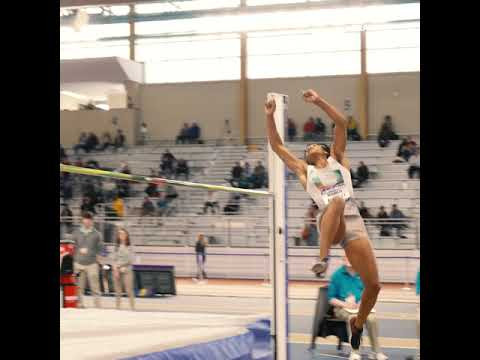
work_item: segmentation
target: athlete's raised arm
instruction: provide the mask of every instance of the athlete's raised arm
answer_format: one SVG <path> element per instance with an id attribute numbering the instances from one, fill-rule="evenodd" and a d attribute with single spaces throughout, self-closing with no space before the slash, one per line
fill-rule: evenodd
<path id="1" fill-rule="evenodd" d="M 293 155 L 284 145 L 277 131 L 274 119 L 274 114 L 276 106 L 274 98 L 265 102 L 266 124 L 267 136 L 272 150 L 280 157 L 287 167 L 297 175 L 303 187 L 306 188 L 307 172 L 307 163 Z"/>
<path id="2" fill-rule="evenodd" d="M 303 97 L 306 102 L 315 104 L 323 110 L 333 121 L 335 125 L 333 142 L 332 147 L 332 153 L 335 159 L 343 165 L 349 168 L 347 160 L 345 155 L 347 138 L 347 121 L 343 115 L 336 108 L 321 97 L 315 91 L 310 89 L 303 93 Z"/>

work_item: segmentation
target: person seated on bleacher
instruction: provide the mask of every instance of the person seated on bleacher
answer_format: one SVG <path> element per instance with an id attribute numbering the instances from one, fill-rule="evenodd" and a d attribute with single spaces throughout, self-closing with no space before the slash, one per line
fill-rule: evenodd
<path id="1" fill-rule="evenodd" d="M 253 189 L 261 188 L 266 186 L 267 173 L 266 170 L 261 161 L 258 161 L 257 165 L 254 169 L 253 175 L 250 177 L 250 181 Z"/>
<path id="2" fill-rule="evenodd" d="M 294 119 L 288 118 L 287 123 L 288 123 L 287 128 L 287 134 L 288 140 L 289 142 L 293 142 L 295 139 L 297 134 L 297 130 L 296 125 L 293 120 Z"/>
<path id="3" fill-rule="evenodd" d="M 141 216 L 153 216 L 155 213 L 155 207 L 153 203 L 148 196 L 144 198 L 144 201 L 142 205 L 142 209 Z"/>
<path id="4" fill-rule="evenodd" d="M 118 149 L 126 147 L 125 146 L 125 137 L 121 129 L 117 129 L 117 134 L 114 141 L 114 147 L 117 152 L 118 150 Z"/>
<path id="5" fill-rule="evenodd" d="M 145 192 L 148 196 L 149 197 L 158 197 L 159 195 L 158 189 L 158 185 L 154 183 L 149 183 L 145 190 Z"/>
<path id="6" fill-rule="evenodd" d="M 394 205 L 393 203 L 391 212 L 389 217 L 392 219 L 405 219 L 406 217 L 401 210 L 400 211 L 395 203 Z M 402 230 L 408 226 L 404 223 L 396 223 L 391 226 L 397 230 L 397 236 L 401 238 L 408 238 L 402 234 Z"/>
<path id="7" fill-rule="evenodd" d="M 168 200 L 166 197 L 166 193 L 162 191 L 162 192 L 159 193 L 159 196 L 157 202 L 158 216 L 162 216 L 167 215 L 168 211 Z"/>
<path id="8" fill-rule="evenodd" d="M 166 149 L 166 150 L 162 155 L 160 167 L 161 171 L 166 175 L 170 175 L 174 173 L 174 163 L 176 159 L 173 154 L 170 153 L 169 149 Z"/>
<path id="9" fill-rule="evenodd" d="M 191 143 L 199 143 L 200 136 L 201 134 L 201 130 L 199 126 L 198 126 L 196 122 L 193 122 L 191 126 L 188 130 L 188 141 Z"/>
<path id="10" fill-rule="evenodd" d="M 220 211 L 217 199 L 217 195 L 215 191 L 208 191 L 206 195 L 203 210 L 203 214 L 207 214 L 207 210 L 210 208 L 212 214 L 216 214 L 215 208 L 219 211 Z"/>
<path id="11" fill-rule="evenodd" d="M 170 203 L 176 199 L 177 197 L 178 199 L 178 194 L 174 185 L 167 184 L 165 188 L 166 198 L 169 203 Z"/>
<path id="12" fill-rule="evenodd" d="M 390 236 L 390 225 L 381 223 L 383 224 L 380 225 L 381 230 L 380 232 L 380 236 Z M 377 214 L 377 218 L 380 219 L 388 219 L 389 217 L 389 216 L 385 210 L 385 207 L 381 205 L 379 213 Z"/>
<path id="13" fill-rule="evenodd" d="M 357 124 L 353 117 L 349 115 L 348 119 L 347 132 L 347 136 L 348 140 L 356 141 L 360 141 L 361 139 L 357 129 Z"/>
<path id="14" fill-rule="evenodd" d="M 184 123 L 184 125 L 176 139 L 176 144 L 180 143 L 184 144 L 185 143 L 189 140 L 189 127 L 188 123 Z"/>
<path id="15" fill-rule="evenodd" d="M 89 212 L 96 215 L 95 206 L 91 198 L 87 196 L 82 199 L 82 205 L 81 203 L 80 209 L 82 213 L 87 212 Z"/>
<path id="16" fill-rule="evenodd" d="M 369 179 L 369 170 L 368 168 L 363 161 L 360 161 L 360 164 L 358 168 L 357 169 L 356 175 L 357 181 L 357 187 L 362 186 L 360 185 Z"/>
<path id="17" fill-rule="evenodd" d="M 125 207 L 123 199 L 121 198 L 119 194 L 117 194 L 112 204 L 112 207 L 115 212 L 117 217 L 123 217 L 125 213 Z"/>
<path id="18" fill-rule="evenodd" d="M 372 215 L 370 214 L 368 209 L 365 205 L 363 201 L 360 202 L 359 212 L 361 217 L 365 219 L 368 218 L 372 218 Z"/>
<path id="19" fill-rule="evenodd" d="M 99 148 L 99 150 L 104 151 L 110 146 L 114 146 L 111 136 L 109 132 L 105 132 L 102 136 L 101 143 L 102 141 L 102 143 Z"/>
<path id="20" fill-rule="evenodd" d="M 315 126 L 314 135 L 314 139 L 318 141 L 324 141 L 325 137 L 326 126 L 325 125 L 320 117 L 317 117 L 315 120 Z"/>
<path id="21" fill-rule="evenodd" d="M 408 161 L 410 165 L 408 169 L 408 175 L 410 179 L 414 178 L 415 174 L 418 174 L 418 179 L 420 176 L 420 150 L 418 147 L 417 152 L 418 153 L 410 157 L 409 161 Z"/>
<path id="22" fill-rule="evenodd" d="M 140 127 L 140 145 L 145 145 L 147 141 L 148 135 L 148 128 L 146 123 L 144 122 L 143 121 Z"/>
<path id="23" fill-rule="evenodd" d="M 73 148 L 75 155 L 77 155 L 79 149 L 83 150 L 83 151 L 88 153 L 89 151 L 89 149 L 87 145 L 87 136 L 85 132 L 82 132 L 79 138 L 78 142 Z"/>
<path id="24" fill-rule="evenodd" d="M 92 159 L 88 160 L 85 164 L 85 167 L 93 169 L 98 169 L 100 168 L 99 164 L 96 160 Z"/>
<path id="25" fill-rule="evenodd" d="M 185 175 L 185 178 L 188 182 L 189 178 L 189 172 L 190 170 L 188 166 L 187 161 L 183 159 L 180 159 L 177 161 L 176 174 L 175 178 L 177 179 L 179 176 L 180 175 Z"/>
<path id="26" fill-rule="evenodd" d="M 90 152 L 96 150 L 99 144 L 99 141 L 97 136 L 92 132 L 91 131 L 87 138 L 86 143 L 87 148 L 88 146 L 88 151 L 86 152 Z"/>
<path id="27" fill-rule="evenodd" d="M 237 214 L 240 210 L 240 202 L 241 196 L 237 193 L 230 193 L 230 195 L 226 205 L 223 210 L 226 216 L 227 215 L 232 215 Z"/>
<path id="28" fill-rule="evenodd" d="M 244 171 L 239 162 L 236 162 L 234 167 L 232 168 L 231 173 L 231 178 L 229 181 L 232 187 L 238 187 L 238 182 L 243 174 L 243 170 Z"/>
<path id="29" fill-rule="evenodd" d="M 246 161 L 243 167 L 243 174 L 247 177 L 251 176 L 251 168 L 249 163 L 247 162 Z"/>
<path id="30" fill-rule="evenodd" d="M 349 334 L 349 338 L 351 337 L 349 324 L 351 319 L 358 311 L 360 302 L 364 288 L 363 282 L 361 281 L 360 276 L 357 274 L 345 255 L 343 258 L 343 265 L 332 274 L 328 288 L 328 301 L 334 308 L 334 314 L 337 319 L 344 320 L 347 324 L 347 330 Z M 369 357 L 370 359 L 383 360 L 389 359 L 386 355 L 381 352 L 378 335 L 378 323 L 372 311 L 367 318 L 366 325 L 372 351 Z M 361 354 L 357 351 L 351 350 L 349 360 L 361 360 Z"/>
<path id="31" fill-rule="evenodd" d="M 307 246 L 319 246 L 318 239 L 319 235 L 318 230 L 316 223 L 316 218 L 318 214 L 318 206 L 312 202 L 312 203 L 307 211 L 305 218 L 305 224 L 304 231 L 302 234 L 302 236 L 306 241 Z"/>
<path id="32" fill-rule="evenodd" d="M 117 190 L 120 197 L 129 197 L 131 185 L 130 181 L 126 180 L 118 180 L 117 183 Z M 131 174 L 130 168 L 126 162 L 122 162 L 119 168 L 114 171 L 126 174 Z"/>
<path id="33" fill-rule="evenodd" d="M 310 117 L 306 123 L 304 125 L 303 129 L 304 135 L 303 137 L 304 141 L 309 141 L 314 139 L 314 134 L 316 129 L 316 125 L 313 118 L 314 117 Z"/>

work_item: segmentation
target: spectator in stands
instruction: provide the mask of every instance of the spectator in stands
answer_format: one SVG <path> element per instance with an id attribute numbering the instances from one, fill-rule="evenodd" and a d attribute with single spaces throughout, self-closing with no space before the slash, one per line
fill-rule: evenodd
<path id="1" fill-rule="evenodd" d="M 87 145 L 87 136 L 85 132 L 82 132 L 79 138 L 78 143 L 73 148 L 75 155 L 77 155 L 78 151 L 80 149 L 88 153 L 89 151 L 89 149 Z"/>
<path id="2" fill-rule="evenodd" d="M 142 211 L 141 216 L 153 216 L 155 212 L 155 207 L 153 203 L 148 196 L 146 196 L 142 205 Z"/>
<path id="3" fill-rule="evenodd" d="M 125 207 L 123 199 L 121 198 L 119 194 L 117 194 L 112 204 L 112 207 L 115 212 L 116 216 L 121 218 L 122 217 L 125 215 Z"/>
<path id="4" fill-rule="evenodd" d="M 73 214 L 69 207 L 67 203 L 63 203 L 62 206 L 62 210 L 60 215 L 61 217 L 61 224 L 63 224 L 68 234 L 71 234 L 73 227 Z"/>
<path id="5" fill-rule="evenodd" d="M 316 127 L 313 117 L 310 117 L 306 123 L 305 122 L 303 130 L 304 134 L 303 138 L 305 140 L 303 141 L 308 141 L 313 140 Z"/>
<path id="6" fill-rule="evenodd" d="M 183 159 L 179 159 L 177 162 L 176 173 L 176 178 L 177 180 L 179 176 L 183 174 L 184 175 L 186 180 L 188 181 L 189 180 L 189 176 L 190 170 L 188 166 L 187 161 Z"/>
<path id="7" fill-rule="evenodd" d="M 199 143 L 199 141 L 201 134 L 201 130 L 199 126 L 198 126 L 196 122 L 193 122 L 188 132 L 188 141 L 191 143 Z"/>
<path id="8" fill-rule="evenodd" d="M 361 140 L 361 138 L 358 132 L 357 128 L 357 124 L 353 117 L 351 116 L 348 117 L 347 134 L 348 140 L 359 141 Z"/>
<path id="9" fill-rule="evenodd" d="M 167 150 L 163 153 L 161 160 L 160 168 L 162 172 L 166 175 L 170 175 L 173 174 L 174 170 L 174 163 L 176 160 L 173 154 L 170 153 L 169 149 L 165 149 Z"/>
<path id="10" fill-rule="evenodd" d="M 121 129 L 117 129 L 117 134 L 114 141 L 114 147 L 117 152 L 118 150 L 118 149 L 126 147 L 125 146 L 125 137 Z"/>
<path id="11" fill-rule="evenodd" d="M 345 255 L 343 258 L 343 265 L 332 274 L 328 288 L 328 301 L 333 306 L 335 318 L 343 320 L 347 323 L 347 330 L 349 334 L 349 338 L 351 337 L 350 320 L 355 315 L 359 308 L 359 304 L 364 290 L 364 285 L 359 275 L 355 271 Z M 381 352 L 378 335 L 378 323 L 373 312 L 367 316 L 366 324 L 372 352 L 369 357 L 371 359 L 384 360 L 389 358 Z M 358 350 L 352 350 L 349 360 L 361 360 L 361 356 Z"/>
<path id="12" fill-rule="evenodd" d="M 133 270 L 134 256 L 133 248 L 131 245 L 129 234 L 125 228 L 120 227 L 117 232 L 116 241 L 113 256 L 114 261 L 113 264 L 113 278 L 116 300 L 116 309 L 120 311 L 120 306 L 122 291 L 122 284 L 129 298 L 130 308 L 133 312 L 135 309 L 134 276 Z"/>
<path id="13" fill-rule="evenodd" d="M 230 193 L 230 195 L 226 205 L 223 210 L 224 210 L 225 215 L 229 215 L 238 214 L 240 210 L 240 202 L 241 196 L 237 193 Z"/>
<path id="14" fill-rule="evenodd" d="M 230 124 L 229 119 L 225 119 L 223 131 L 222 138 L 223 136 L 223 141 L 224 145 L 227 141 L 230 143 L 232 142 L 232 133 Z"/>
<path id="15" fill-rule="evenodd" d="M 144 122 L 143 121 L 140 127 L 140 145 L 145 145 L 147 140 L 148 135 L 148 131 L 147 124 Z"/>
<path id="16" fill-rule="evenodd" d="M 96 214 L 95 207 L 93 202 L 91 198 L 87 196 L 86 196 L 82 199 L 82 203 L 80 207 L 81 212 L 89 212 L 93 214 Z"/>
<path id="17" fill-rule="evenodd" d="M 243 167 L 243 174 L 247 177 L 251 176 L 251 171 L 250 164 L 247 162 L 246 161 Z"/>
<path id="18" fill-rule="evenodd" d="M 315 123 L 314 138 L 318 141 L 323 141 L 325 137 L 325 133 L 326 127 L 323 121 L 320 117 L 317 117 L 315 121 Z"/>
<path id="19" fill-rule="evenodd" d="M 105 132 L 102 136 L 102 140 L 101 141 L 102 143 L 99 148 L 101 151 L 105 151 L 109 146 L 114 146 L 111 136 L 109 132 Z"/>
<path id="20" fill-rule="evenodd" d="M 398 157 L 402 157 L 402 156 L 404 149 L 407 145 L 410 142 L 409 137 L 404 137 L 406 138 L 403 138 L 400 144 L 399 144 L 396 156 Z"/>
<path id="21" fill-rule="evenodd" d="M 372 215 L 370 214 L 368 209 L 365 205 L 363 201 L 360 202 L 359 212 L 361 217 L 365 219 L 368 218 L 372 218 Z"/>
<path id="22" fill-rule="evenodd" d="M 199 234 L 195 246 L 196 257 L 197 269 L 197 277 L 192 280 L 197 281 L 202 281 L 203 279 L 207 279 L 207 275 L 205 271 L 206 253 L 205 249 L 206 249 L 208 243 L 203 234 Z"/>
<path id="23" fill-rule="evenodd" d="M 85 167 L 94 169 L 98 169 L 100 168 L 99 164 L 96 160 L 92 159 L 88 160 L 85 164 Z"/>
<path id="24" fill-rule="evenodd" d="M 231 173 L 231 179 L 229 180 L 231 185 L 234 187 L 238 187 L 238 183 L 243 174 L 243 169 L 240 164 L 239 162 L 236 162 L 234 167 L 232 168 Z"/>
<path id="25" fill-rule="evenodd" d="M 145 190 L 145 192 L 148 196 L 149 197 L 158 197 L 158 185 L 154 183 L 149 183 Z"/>
<path id="26" fill-rule="evenodd" d="M 418 147 L 417 154 L 410 157 L 409 161 L 408 161 L 410 165 L 408 169 L 408 175 L 411 180 L 415 177 L 415 174 L 418 174 L 418 178 L 420 178 L 420 150 Z"/>
<path id="27" fill-rule="evenodd" d="M 118 195 L 123 198 L 125 197 L 129 197 L 131 185 L 129 180 L 118 180 L 117 183 Z M 126 162 L 121 162 L 121 163 L 120 167 L 115 171 L 125 174 L 131 174 L 130 168 Z"/>
<path id="28" fill-rule="evenodd" d="M 159 196 L 157 202 L 158 216 L 162 216 L 167 215 L 168 205 L 168 201 L 166 197 L 166 193 L 162 191 L 162 192 L 159 193 Z"/>
<path id="29" fill-rule="evenodd" d="M 266 186 L 267 174 L 266 170 L 261 161 L 258 161 L 257 165 L 254 169 L 254 174 L 250 177 L 250 181 L 252 185 L 252 188 L 256 189 L 259 188 Z"/>
<path id="30" fill-rule="evenodd" d="M 203 214 L 207 214 L 208 207 L 209 208 L 210 208 L 212 214 L 216 214 L 215 208 L 219 211 L 220 211 L 219 206 L 217 199 L 216 192 L 212 191 L 208 191 L 206 195 L 203 210 Z"/>
<path id="31" fill-rule="evenodd" d="M 61 181 L 62 187 L 63 200 L 66 201 L 68 201 L 72 199 L 73 197 L 73 185 L 72 180 L 70 176 L 64 176 Z"/>
<path id="32" fill-rule="evenodd" d="M 296 125 L 293 120 L 294 119 L 288 118 L 287 123 L 287 133 L 288 139 L 291 143 L 292 142 L 295 140 L 297 133 L 297 129 Z"/>
<path id="33" fill-rule="evenodd" d="M 357 181 L 357 187 L 358 187 L 362 184 L 369 179 L 369 170 L 368 168 L 363 161 L 360 161 L 360 164 L 358 168 L 357 169 L 356 175 Z"/>
<path id="34" fill-rule="evenodd" d="M 314 203 L 312 203 L 307 211 L 305 219 L 305 233 L 303 234 L 306 241 L 307 246 L 318 246 L 318 236 L 319 238 L 318 230 L 316 224 L 316 218 L 318 214 L 318 206 Z"/>
<path id="35" fill-rule="evenodd" d="M 387 224 L 383 224 L 383 222 L 380 226 L 381 229 L 380 236 L 390 236 L 390 226 Z M 388 219 L 389 217 L 389 216 L 385 210 L 385 207 L 381 205 L 379 213 L 377 214 L 377 218 L 380 219 Z"/>
<path id="36" fill-rule="evenodd" d="M 61 144 L 60 145 L 60 160 L 62 163 L 64 159 L 68 157 L 67 156 L 65 150 Z"/>
<path id="37" fill-rule="evenodd" d="M 188 141 L 189 137 L 189 127 L 188 123 L 184 123 L 184 125 L 176 139 L 176 143 L 182 143 L 182 144 Z"/>
<path id="38" fill-rule="evenodd" d="M 97 136 L 92 132 L 91 131 L 87 138 L 86 143 L 87 148 L 88 146 L 88 151 L 86 152 L 90 152 L 96 150 L 99 144 L 99 141 Z"/>
<path id="39" fill-rule="evenodd" d="M 116 188 L 116 183 L 113 181 L 106 181 L 104 184 L 103 188 L 104 192 L 104 201 L 107 202 L 113 201 L 117 193 Z"/>
<path id="40" fill-rule="evenodd" d="M 94 296 L 95 307 L 100 308 L 100 291 L 98 262 L 98 257 L 101 256 L 104 250 L 104 244 L 102 235 L 94 228 L 93 217 L 92 213 L 86 212 L 82 212 L 82 225 L 73 234 L 73 240 L 75 245 L 74 249 L 74 273 L 78 275 L 78 289 L 77 293 L 78 303 L 78 308 L 84 308 L 83 299 L 83 295 L 85 291 L 86 279 L 88 277 L 89 286 Z"/>
<path id="41" fill-rule="evenodd" d="M 167 184 L 165 188 L 165 191 L 167 200 L 169 203 L 178 198 L 178 194 L 174 185 Z"/>
<path id="42" fill-rule="evenodd" d="M 396 220 L 406 219 L 406 217 L 401 210 L 399 210 L 396 204 L 392 204 L 392 209 L 389 216 L 392 219 L 398 219 Z M 403 228 L 404 230 L 408 226 L 404 223 L 398 223 L 401 221 L 396 221 L 398 222 L 394 224 L 391 226 L 397 230 L 397 236 L 401 238 L 407 238 L 402 233 Z"/>
<path id="43" fill-rule="evenodd" d="M 390 140 L 398 140 L 398 136 L 394 131 L 393 126 L 392 119 L 390 115 L 386 115 L 382 124 L 379 132 L 378 139 L 379 144 L 381 147 L 385 147 L 389 145 Z"/>

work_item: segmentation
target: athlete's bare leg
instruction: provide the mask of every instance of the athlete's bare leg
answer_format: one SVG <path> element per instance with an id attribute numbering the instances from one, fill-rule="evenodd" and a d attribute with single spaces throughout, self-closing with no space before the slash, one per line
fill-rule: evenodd
<path id="1" fill-rule="evenodd" d="M 370 312 L 375 304 L 381 287 L 380 285 L 378 271 L 376 261 L 370 242 L 367 237 L 362 237 L 349 241 L 345 248 L 345 253 L 354 270 L 358 273 L 364 285 L 364 288 L 358 313 L 354 324 L 357 329 L 362 329 Z"/>
<path id="2" fill-rule="evenodd" d="M 345 225 L 344 216 L 345 201 L 340 198 L 333 198 L 321 217 L 320 232 L 320 263 L 315 264 L 312 270 L 318 277 L 323 276 L 327 268 L 326 260 L 329 254 L 330 247 L 334 244 L 338 243 L 344 238 L 346 229 Z"/>

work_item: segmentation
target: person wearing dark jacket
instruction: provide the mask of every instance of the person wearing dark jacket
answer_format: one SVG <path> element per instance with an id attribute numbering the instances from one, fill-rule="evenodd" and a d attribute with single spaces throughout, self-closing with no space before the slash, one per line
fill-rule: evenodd
<path id="1" fill-rule="evenodd" d="M 202 280 L 207 278 L 207 275 L 205 271 L 206 256 L 206 252 L 205 250 L 207 246 L 207 242 L 203 234 L 199 234 L 195 246 L 196 259 L 197 267 L 197 277 L 193 279 L 197 281 L 197 280 L 202 281 Z"/>

